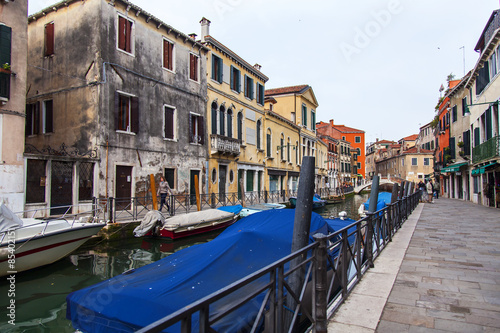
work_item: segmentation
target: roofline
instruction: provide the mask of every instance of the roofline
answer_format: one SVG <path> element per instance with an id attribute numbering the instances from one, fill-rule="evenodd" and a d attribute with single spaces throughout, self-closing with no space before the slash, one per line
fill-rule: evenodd
<path id="1" fill-rule="evenodd" d="M 209 35 L 204 37 L 204 44 L 212 44 L 218 48 L 222 51 L 226 53 L 235 60 L 240 63 L 241 66 L 245 67 L 248 71 L 252 73 L 263 81 L 266 82 L 270 79 L 260 71 L 258 70 L 243 59 L 230 49 L 217 40 L 213 37 Z"/>
<path id="2" fill-rule="evenodd" d="M 474 49 L 476 52 L 480 50 L 480 45 L 482 40 L 485 44 L 483 45 L 486 45 L 486 41 L 484 41 L 484 35 L 488 28 L 490 24 L 493 20 L 495 16 L 500 10 L 498 9 L 492 12 L 483 30 L 480 35 L 480 37 Z"/>
<path id="3" fill-rule="evenodd" d="M 465 87 L 466 89 L 470 89 L 475 80 L 478 75 L 479 70 L 484 66 L 484 63 L 490 55 L 490 54 L 493 50 L 493 49 L 492 45 L 496 45 L 497 43 L 500 39 L 500 29 L 499 27 L 492 35 L 491 39 L 485 45 L 484 50 L 473 69 Z"/>
<path id="4" fill-rule="evenodd" d="M 280 95 L 297 94 L 302 94 L 306 92 L 307 90 L 311 88 L 311 86 L 307 84 L 304 84 L 305 87 L 298 91 L 290 91 L 286 92 L 269 94 L 269 90 L 274 90 L 287 88 L 298 87 L 303 85 L 289 86 L 273 88 L 266 89 L 265 94 L 265 95 L 270 96 Z"/>
<path id="5" fill-rule="evenodd" d="M 162 21 L 160 19 L 145 11 L 140 7 L 137 6 L 126 0 L 105 0 L 110 6 L 115 6 L 115 2 L 121 2 L 127 6 L 127 13 L 130 9 L 134 9 L 136 13 L 135 16 L 143 15 L 146 19 L 147 22 L 151 21 L 155 22 L 158 29 L 161 27 L 165 28 L 168 34 L 172 32 L 178 36 L 182 36 L 185 42 L 190 41 L 194 45 L 207 52 L 210 50 L 200 42 L 195 40 L 189 36 L 176 29 Z M 60 8 L 71 4 L 75 2 L 82 2 L 82 0 L 63 0 L 42 10 L 29 16 L 28 17 L 28 25 L 32 21 L 34 21 L 41 17 L 42 17 L 51 12 L 55 12 Z"/>

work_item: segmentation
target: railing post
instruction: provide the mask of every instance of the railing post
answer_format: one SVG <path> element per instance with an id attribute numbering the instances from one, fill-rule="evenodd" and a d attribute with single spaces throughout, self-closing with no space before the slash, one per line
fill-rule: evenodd
<path id="1" fill-rule="evenodd" d="M 327 238 L 324 234 L 318 233 L 313 236 L 315 241 L 317 241 L 319 244 L 315 251 L 316 272 L 315 291 L 315 303 L 314 308 L 315 332 L 320 333 L 326 333 L 328 324 L 327 315 L 327 291 L 328 287 L 327 274 Z"/>
<path id="2" fill-rule="evenodd" d="M 113 223 L 115 220 L 115 215 L 114 217 L 115 212 L 114 207 L 114 202 L 113 197 L 109 197 L 108 199 L 109 209 L 109 218 L 108 218 L 111 223 Z"/>
<path id="3" fill-rule="evenodd" d="M 347 296 L 348 274 L 349 261 L 348 258 L 348 248 L 349 244 L 348 239 L 348 229 L 347 229 L 342 232 L 342 236 L 341 251 L 337 260 L 341 260 L 339 267 L 341 267 L 341 275 L 342 293 L 342 297 L 344 300 Z"/>
<path id="4" fill-rule="evenodd" d="M 373 224 L 375 216 L 375 214 L 371 212 L 366 213 L 368 217 L 367 221 L 366 240 L 366 255 L 367 263 L 368 267 L 372 268 L 374 267 L 373 260 Z"/>

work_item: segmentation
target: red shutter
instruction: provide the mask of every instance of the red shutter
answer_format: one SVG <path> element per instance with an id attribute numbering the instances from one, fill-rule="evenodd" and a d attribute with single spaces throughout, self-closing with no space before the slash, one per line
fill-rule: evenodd
<path id="1" fill-rule="evenodd" d="M 163 40 L 163 67 L 169 69 L 169 65 L 168 48 L 168 42 L 165 40 Z"/>
<path id="2" fill-rule="evenodd" d="M 198 80 L 197 75 L 197 58 L 195 55 L 191 54 L 190 55 L 190 79 L 197 81 Z"/>
<path id="3" fill-rule="evenodd" d="M 45 56 L 49 56 L 53 54 L 54 54 L 54 23 L 52 22 L 45 26 Z"/>
<path id="4" fill-rule="evenodd" d="M 167 107 L 165 107 L 165 138 L 172 139 L 174 139 L 174 109 Z"/>
<path id="5" fill-rule="evenodd" d="M 131 53 L 132 31 L 132 22 L 128 20 L 126 20 L 126 33 L 125 37 L 126 43 L 126 47 L 125 51 Z"/>
<path id="6" fill-rule="evenodd" d="M 126 50 L 125 34 L 126 32 L 126 20 L 125 18 L 120 16 L 119 18 L 118 31 L 118 47 L 123 50 Z"/>
<path id="7" fill-rule="evenodd" d="M 173 52 L 173 44 L 169 42 L 166 40 L 164 40 L 164 44 L 163 48 L 164 50 L 163 67 L 169 69 L 169 70 L 173 70 L 173 56 L 172 58 Z"/>
<path id="8" fill-rule="evenodd" d="M 131 97 L 131 132 L 136 133 L 140 132 L 139 131 L 139 98 L 137 97 Z"/>

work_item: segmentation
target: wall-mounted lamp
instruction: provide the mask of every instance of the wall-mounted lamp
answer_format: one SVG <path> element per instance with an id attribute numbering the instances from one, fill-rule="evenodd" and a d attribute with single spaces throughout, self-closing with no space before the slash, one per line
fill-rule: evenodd
<path id="1" fill-rule="evenodd" d="M 490 106 L 493 105 L 499 105 L 500 101 L 496 100 L 498 101 L 488 102 L 472 104 L 465 105 L 465 109 L 464 116 L 469 116 L 471 113 L 469 107 L 471 106 L 482 105 L 486 105 L 486 104 Z"/>

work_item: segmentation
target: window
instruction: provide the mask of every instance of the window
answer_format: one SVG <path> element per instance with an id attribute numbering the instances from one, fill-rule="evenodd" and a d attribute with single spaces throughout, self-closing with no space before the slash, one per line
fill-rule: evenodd
<path id="1" fill-rule="evenodd" d="M 164 138 L 174 140 L 175 138 L 175 127 L 176 129 L 175 120 L 175 108 L 165 105 L 164 108 Z"/>
<path id="2" fill-rule="evenodd" d="M 424 166 L 429 166 L 430 164 L 430 159 L 428 158 L 424 158 Z"/>
<path id="3" fill-rule="evenodd" d="M 26 105 L 26 121 L 25 134 L 26 136 L 35 135 L 40 133 L 40 102 L 36 102 L 36 103 Z"/>
<path id="4" fill-rule="evenodd" d="M 316 117 L 315 112 L 314 110 L 311 110 L 311 130 L 314 131 L 315 131 L 316 127 L 315 125 L 316 121 Z"/>
<path id="5" fill-rule="evenodd" d="M 190 134 L 190 143 L 196 143 L 202 145 L 204 145 L 204 121 L 203 117 L 197 114 L 195 114 L 191 113 L 190 116 L 189 120 Z"/>
<path id="6" fill-rule="evenodd" d="M 232 131 L 233 123 L 232 125 L 233 119 L 233 113 L 232 109 L 228 109 L 227 114 L 227 136 L 232 138 L 233 136 L 233 129 Z"/>
<path id="7" fill-rule="evenodd" d="M 261 149 L 261 121 L 260 118 L 257 122 L 256 127 L 257 145 L 257 149 Z"/>
<path id="8" fill-rule="evenodd" d="M 253 79 L 250 77 L 246 75 L 245 76 L 245 87 L 244 96 L 252 100 L 254 97 L 254 86 Z"/>
<path id="9" fill-rule="evenodd" d="M 26 203 L 41 203 L 45 202 L 46 171 L 46 160 L 35 160 L 27 159 L 27 170 L 26 197 Z"/>
<path id="10" fill-rule="evenodd" d="M 199 57 L 194 54 L 190 53 L 190 65 L 189 70 L 190 68 L 189 74 L 189 78 L 194 81 L 198 81 L 198 69 Z"/>
<path id="11" fill-rule="evenodd" d="M 165 180 L 169 185 L 171 189 L 175 189 L 175 169 L 173 168 L 165 168 L 164 171 Z"/>
<path id="12" fill-rule="evenodd" d="M 171 42 L 165 39 L 163 39 L 163 67 L 166 69 L 173 71 L 174 69 L 174 44 Z"/>
<path id="13" fill-rule="evenodd" d="M 118 25 L 118 49 L 119 49 L 128 53 L 133 53 L 133 36 L 132 38 L 133 30 L 133 21 L 130 20 L 122 16 L 119 16 Z"/>
<path id="14" fill-rule="evenodd" d="M 10 27 L 0 24 L 0 65 L 7 64 L 11 65 L 11 44 L 12 30 Z M 11 77 L 9 73 L 0 73 L 0 97 L 5 99 L 9 99 L 10 95 L 10 77 Z"/>
<path id="15" fill-rule="evenodd" d="M 44 56 L 50 56 L 54 54 L 54 48 L 55 44 L 54 40 L 54 22 L 52 22 L 45 25 L 45 35 L 44 52 Z"/>
<path id="16" fill-rule="evenodd" d="M 417 166 L 418 165 L 417 162 L 417 158 L 412 158 L 412 166 Z"/>
<path id="17" fill-rule="evenodd" d="M 355 143 L 361 143 L 361 137 L 359 136 L 355 136 Z"/>
<path id="18" fill-rule="evenodd" d="M 225 108 L 224 106 L 220 106 L 219 111 L 219 133 L 220 135 L 225 136 Z"/>
<path id="19" fill-rule="evenodd" d="M 264 105 L 264 86 L 259 83 L 257 83 L 257 97 L 256 99 L 258 104 L 263 105 Z"/>
<path id="20" fill-rule="evenodd" d="M 295 163 L 298 164 L 299 164 L 299 150 L 298 141 L 296 141 L 295 145 L 296 149 L 295 147 L 296 153 L 296 158 Z"/>
<path id="21" fill-rule="evenodd" d="M 240 142 L 242 142 L 243 136 L 243 114 L 240 112 L 239 111 L 237 118 L 237 137 Z"/>
<path id="22" fill-rule="evenodd" d="M 283 152 L 285 147 L 284 146 L 284 137 L 282 133 L 280 140 L 280 158 L 282 162 L 284 159 L 284 152 Z"/>
<path id="23" fill-rule="evenodd" d="M 133 133 L 138 133 L 139 129 L 139 107 L 138 98 L 130 95 L 126 95 L 121 93 L 115 92 L 115 130 Z"/>
<path id="24" fill-rule="evenodd" d="M 53 131 L 53 100 L 45 100 L 47 101 L 43 101 L 42 108 L 42 133 L 52 133 Z"/>
<path id="25" fill-rule="evenodd" d="M 272 141 L 271 130 L 269 129 L 267 130 L 266 139 L 266 143 L 267 157 L 272 157 Z"/>
<path id="26" fill-rule="evenodd" d="M 303 126 L 307 126 L 307 107 L 304 105 L 302 105 L 302 124 Z"/>
<path id="27" fill-rule="evenodd" d="M 79 198 L 78 196 L 79 201 L 92 200 L 93 194 L 93 190 L 94 168 L 94 163 L 84 162 L 79 163 Z"/>
<path id="28" fill-rule="evenodd" d="M 484 66 L 478 71 L 478 75 L 476 81 L 476 95 L 480 95 L 484 89 L 488 84 L 490 82 L 489 71 L 489 66 L 488 61 L 485 61 Z"/>
<path id="29" fill-rule="evenodd" d="M 211 108 L 211 130 L 212 134 L 217 134 L 217 104 L 214 102 L 213 101 Z"/>
<path id="30" fill-rule="evenodd" d="M 456 122 L 457 120 L 457 105 L 455 105 L 454 107 L 453 105 L 452 112 L 452 122 Z"/>
<path id="31" fill-rule="evenodd" d="M 465 114 L 467 106 L 467 99 L 465 96 L 462 100 L 462 115 L 465 116 Z"/>
<path id="32" fill-rule="evenodd" d="M 231 67 L 231 72 L 230 70 L 231 75 L 230 80 L 230 86 L 232 90 L 238 93 L 242 92 L 241 91 L 241 84 L 240 79 L 241 81 L 241 76 L 240 71 L 236 68 L 232 66 Z"/>
<path id="33" fill-rule="evenodd" d="M 211 79 L 219 83 L 222 83 L 223 79 L 223 63 L 222 59 L 215 55 L 212 55 L 212 72 Z"/>
<path id="34" fill-rule="evenodd" d="M 291 158 L 290 160 L 291 154 L 290 148 L 291 150 L 290 142 L 290 138 L 288 138 L 287 143 L 287 162 L 290 162 Z"/>

